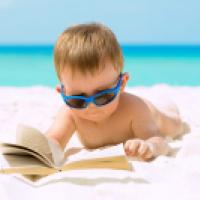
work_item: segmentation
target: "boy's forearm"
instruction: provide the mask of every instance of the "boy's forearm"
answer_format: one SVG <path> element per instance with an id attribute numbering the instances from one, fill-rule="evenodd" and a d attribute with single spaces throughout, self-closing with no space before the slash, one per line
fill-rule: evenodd
<path id="1" fill-rule="evenodd" d="M 63 150 L 64 150 L 65 146 L 66 145 L 62 145 L 57 139 L 51 137 L 51 140 L 58 146 Z"/>
<path id="2" fill-rule="evenodd" d="M 157 136 L 156 137 L 152 137 L 146 140 L 146 142 L 150 142 L 153 146 L 154 150 L 154 157 L 156 157 L 160 155 L 166 155 L 170 152 L 170 148 L 165 138 Z"/>

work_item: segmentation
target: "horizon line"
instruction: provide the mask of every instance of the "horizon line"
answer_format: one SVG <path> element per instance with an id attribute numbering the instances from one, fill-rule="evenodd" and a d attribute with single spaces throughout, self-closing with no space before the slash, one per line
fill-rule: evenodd
<path id="1" fill-rule="evenodd" d="M 143 48 L 141 47 L 150 48 L 158 48 L 162 47 L 171 48 L 175 47 L 179 48 L 195 48 L 199 49 L 200 47 L 200 43 L 198 44 L 166 44 L 164 43 L 160 44 L 154 43 L 156 44 L 143 44 L 125 43 L 121 43 L 123 44 L 119 44 L 121 48 L 132 48 L 130 47 L 137 48 Z M 0 44 L 0 49 L 7 48 L 40 48 L 38 47 L 45 48 L 54 48 L 54 45 L 56 44 L 34 44 L 28 43 L 30 44 Z"/>
<path id="2" fill-rule="evenodd" d="M 157 47 L 162 46 L 175 46 L 179 47 L 177 46 L 184 47 L 200 47 L 200 43 L 195 44 L 193 43 L 119 43 L 119 45 L 123 47 L 129 46 L 142 47 L 142 46 L 149 47 L 147 46 L 151 47 L 156 46 L 154 47 L 159 46 Z M 11 43 L 3 44 L 0 43 L 0 48 L 5 47 L 52 47 L 56 44 L 51 43 L 47 44 L 49 43 L 17 43 L 9 44 Z"/>

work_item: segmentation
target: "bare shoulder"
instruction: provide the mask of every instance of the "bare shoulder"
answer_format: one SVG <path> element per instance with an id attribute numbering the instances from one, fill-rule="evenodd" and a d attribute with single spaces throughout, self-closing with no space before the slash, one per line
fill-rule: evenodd
<path id="1" fill-rule="evenodd" d="M 143 98 L 130 93 L 124 92 L 121 97 L 121 102 L 122 106 L 127 108 L 128 109 L 130 113 L 135 114 L 133 113 L 141 115 L 149 113 L 154 112 L 155 108 L 152 103 L 145 99 L 143 99 Z"/>
<path id="2" fill-rule="evenodd" d="M 65 105 L 63 105 L 59 110 L 56 116 L 54 121 L 48 130 L 46 134 L 51 138 L 55 140 L 60 143 L 63 148 L 65 145 L 71 137 L 73 133 L 75 130 L 75 124 L 71 113 L 69 108 Z"/>
<path id="3" fill-rule="evenodd" d="M 158 113 L 156 109 L 152 103 L 145 99 L 136 95 L 128 93 L 124 93 L 122 96 L 121 101 L 122 106 L 123 106 L 126 111 L 126 112 L 130 117 L 131 121 L 130 121 L 133 133 L 135 137 L 143 138 L 144 139 L 149 137 L 152 136 L 158 132 L 158 128 L 157 124 L 158 122 L 157 117 L 158 119 Z"/>

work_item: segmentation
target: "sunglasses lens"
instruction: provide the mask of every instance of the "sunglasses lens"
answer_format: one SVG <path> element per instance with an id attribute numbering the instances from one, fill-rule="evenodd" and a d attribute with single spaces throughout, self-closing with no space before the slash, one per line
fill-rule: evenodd
<path id="1" fill-rule="evenodd" d="M 65 100 L 66 104 L 70 106 L 71 107 L 81 109 L 81 108 L 85 108 L 87 105 L 84 99 L 69 99 Z"/>
<path id="2" fill-rule="evenodd" d="M 96 105 L 100 106 L 105 105 L 111 102 L 116 96 L 117 95 L 113 92 L 108 92 L 110 93 L 103 94 L 99 96 L 96 97 L 95 100 Z"/>

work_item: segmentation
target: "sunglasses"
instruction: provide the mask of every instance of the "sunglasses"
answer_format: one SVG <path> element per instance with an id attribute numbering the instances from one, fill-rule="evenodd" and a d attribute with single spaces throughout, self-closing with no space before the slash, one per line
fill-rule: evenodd
<path id="1" fill-rule="evenodd" d="M 70 96 L 66 96 L 64 93 L 64 86 L 65 85 L 61 84 L 61 94 L 64 101 L 69 107 L 77 109 L 83 109 L 87 107 L 91 102 L 95 104 L 95 105 L 99 107 L 107 104 L 114 100 L 118 94 L 120 90 L 120 88 L 122 81 L 123 74 L 120 74 L 119 79 L 116 86 L 113 88 L 104 90 L 91 96 L 87 97 L 81 95 L 79 96 L 74 96 L 76 95 Z"/>

